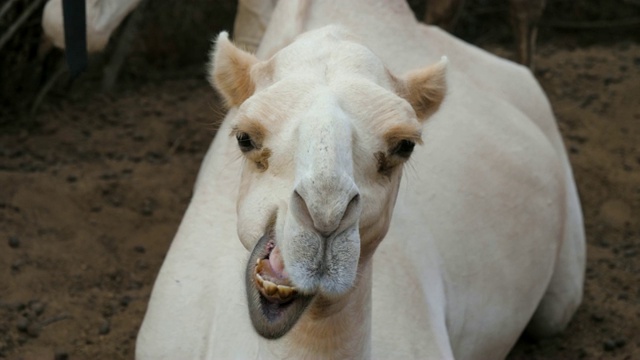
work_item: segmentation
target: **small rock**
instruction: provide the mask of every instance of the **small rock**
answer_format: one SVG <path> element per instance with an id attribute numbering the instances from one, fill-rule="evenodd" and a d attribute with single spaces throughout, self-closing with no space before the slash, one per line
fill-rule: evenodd
<path id="1" fill-rule="evenodd" d="M 67 360 L 69 359 L 69 355 L 67 351 L 63 350 L 59 350 L 57 351 L 56 351 L 54 356 L 54 360 Z"/>
<path id="2" fill-rule="evenodd" d="M 134 245 L 134 251 L 138 253 L 140 253 L 142 254 L 146 252 L 146 248 L 144 246 L 140 245 L 136 245 L 135 247 Z"/>
<path id="3" fill-rule="evenodd" d="M 157 203 L 155 199 L 151 198 L 145 198 L 143 202 L 141 211 L 143 215 L 147 216 L 151 216 L 155 210 L 156 206 L 157 208 Z"/>
<path id="4" fill-rule="evenodd" d="M 101 180 L 110 180 L 117 179 L 117 174 L 116 174 L 112 172 L 106 172 L 100 175 L 100 177 Z"/>
<path id="5" fill-rule="evenodd" d="M 18 337 L 18 344 L 21 345 L 25 344 L 28 340 L 28 336 L 27 336 L 24 334 L 20 334 Z"/>
<path id="6" fill-rule="evenodd" d="M 41 331 L 41 327 L 39 324 L 35 323 L 31 323 L 27 328 L 26 332 L 27 332 L 28 335 L 34 338 L 37 338 L 39 335 Z"/>
<path id="7" fill-rule="evenodd" d="M 104 320 L 99 329 L 99 334 L 101 335 L 105 335 L 109 334 L 110 330 L 110 324 L 109 320 L 105 319 Z"/>
<path id="8" fill-rule="evenodd" d="M 589 355 L 587 351 L 583 348 L 580 348 L 578 351 L 578 358 L 582 359 L 587 357 Z"/>
<path id="9" fill-rule="evenodd" d="M 609 339 L 603 342 L 603 349 L 606 351 L 611 351 L 615 350 L 616 346 L 614 341 Z"/>
<path id="10" fill-rule="evenodd" d="M 146 201 L 145 202 L 142 207 L 141 212 L 143 215 L 147 216 L 151 216 L 153 213 L 153 207 L 151 203 L 152 202 Z"/>
<path id="11" fill-rule="evenodd" d="M 139 133 L 135 133 L 134 135 L 133 133 L 133 140 L 139 142 L 145 141 L 144 140 L 148 137 L 144 135 L 146 134 Z"/>
<path id="12" fill-rule="evenodd" d="M 108 198 L 109 202 L 115 207 L 117 207 L 121 206 L 123 202 L 122 198 L 118 195 L 113 195 Z"/>
<path id="13" fill-rule="evenodd" d="M 29 321 L 26 317 L 20 316 L 22 317 L 19 317 L 16 323 L 16 328 L 20 331 L 27 331 L 27 329 L 29 326 Z"/>
<path id="14" fill-rule="evenodd" d="M 166 163 L 166 159 L 164 155 L 162 153 L 154 151 L 150 151 L 145 154 L 145 158 L 148 163 L 155 164 L 161 164 Z"/>
<path id="15" fill-rule="evenodd" d="M 18 248 L 20 245 L 20 241 L 18 237 L 14 236 L 10 236 L 8 239 L 8 243 L 11 248 Z"/>
<path id="16" fill-rule="evenodd" d="M 71 183 L 75 183 L 77 181 L 77 177 L 74 175 L 69 175 L 66 179 L 67 182 Z"/>
<path id="17" fill-rule="evenodd" d="M 11 270 L 15 272 L 16 272 L 20 271 L 21 267 L 25 264 L 25 261 L 21 259 L 16 259 L 18 260 L 13 261 L 11 265 Z"/>
<path id="18" fill-rule="evenodd" d="M 591 316 L 591 320 L 597 323 L 600 323 L 604 321 L 604 317 L 602 315 L 596 314 L 592 314 Z"/>
<path id="19" fill-rule="evenodd" d="M 136 264 L 136 268 L 140 270 L 145 270 L 149 268 L 149 267 L 148 263 L 143 260 L 137 260 L 135 266 Z"/>
<path id="20" fill-rule="evenodd" d="M 31 303 L 30 307 L 34 312 L 35 314 L 39 316 L 40 315 L 44 312 L 45 308 L 45 304 L 39 301 L 33 301 L 35 302 Z"/>
<path id="21" fill-rule="evenodd" d="M 132 300 L 131 296 L 127 295 L 124 295 L 120 300 L 120 305 L 125 306 L 125 307 L 129 305 L 129 304 Z"/>

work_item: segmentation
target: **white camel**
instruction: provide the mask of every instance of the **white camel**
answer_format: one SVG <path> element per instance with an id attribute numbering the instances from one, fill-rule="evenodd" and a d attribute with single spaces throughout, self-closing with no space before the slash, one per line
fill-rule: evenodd
<path id="1" fill-rule="evenodd" d="M 191 202 L 156 281 L 145 318 L 137 338 L 137 359 L 295 359 L 318 358 L 353 359 L 503 359 L 526 327 L 535 336 L 552 335 L 564 329 L 582 298 L 585 250 L 581 210 L 568 159 L 547 99 L 527 68 L 500 59 L 460 41 L 437 28 L 418 24 L 404 0 L 330 0 L 314 2 L 279 1 L 256 56 L 235 47 L 223 32 L 217 39 L 212 56 L 211 80 L 231 108 L 203 162 Z"/>
<path id="2" fill-rule="evenodd" d="M 125 18 L 132 11 L 137 7 L 141 0 L 86 0 L 85 8 L 86 16 L 86 27 L 87 51 L 91 53 L 102 51 L 107 45 L 111 35 Z M 65 49 L 64 25 L 63 27 L 64 20 L 62 6 L 62 0 L 49 0 L 43 9 L 42 24 L 43 30 L 46 36 L 56 47 Z"/>

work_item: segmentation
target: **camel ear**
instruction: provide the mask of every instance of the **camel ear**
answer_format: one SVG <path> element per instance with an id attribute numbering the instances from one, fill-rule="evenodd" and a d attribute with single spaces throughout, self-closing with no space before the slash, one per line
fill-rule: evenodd
<path id="1" fill-rule="evenodd" d="M 241 104 L 254 93 L 255 85 L 251 78 L 250 71 L 253 65 L 258 62 L 257 58 L 253 55 L 238 48 L 229 41 L 228 32 L 221 32 L 216 41 L 210 57 L 211 61 L 209 67 L 209 80 L 213 87 L 217 89 L 224 99 L 228 107 L 238 106 Z"/>
<path id="2" fill-rule="evenodd" d="M 446 71 L 448 63 L 448 58 L 444 55 L 438 63 L 419 69 L 411 71 L 405 75 L 401 81 L 401 96 L 407 100 L 413 108 L 417 116 L 419 121 L 423 121 L 437 111 L 445 96 L 446 92 Z"/>

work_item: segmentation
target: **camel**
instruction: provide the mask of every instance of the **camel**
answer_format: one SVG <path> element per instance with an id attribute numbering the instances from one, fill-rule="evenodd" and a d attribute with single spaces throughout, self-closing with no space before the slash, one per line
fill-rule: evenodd
<path id="1" fill-rule="evenodd" d="M 523 331 L 542 338 L 563 331 L 582 299 L 585 259 L 585 244 L 580 203 L 568 158 L 548 100 L 528 69 L 492 55 L 459 40 L 436 27 L 418 24 L 404 0 L 317 1 L 279 1 L 256 55 L 237 48 L 223 31 L 216 39 L 211 58 L 210 79 L 229 109 L 202 164 L 190 203 L 157 278 L 137 340 L 137 359 L 339 359 L 504 359 Z"/>
<path id="2" fill-rule="evenodd" d="M 86 12 L 87 22 L 87 48 L 89 52 L 101 52 L 107 44 L 111 35 L 129 13 L 137 7 L 141 0 L 124 0 L 110 1 L 88 0 Z M 510 8 L 510 18 L 516 39 L 517 47 L 518 61 L 526 66 L 533 67 L 533 55 L 535 51 L 535 41 L 537 33 L 537 25 L 545 6 L 545 0 L 509 0 Z M 255 50 L 259 44 L 276 4 L 278 0 L 240 0 L 234 26 L 235 42 L 240 44 L 246 49 Z M 428 0 L 423 20 L 428 24 L 436 25 L 448 31 L 452 30 L 464 4 L 464 0 Z M 64 49 L 65 45 L 61 0 L 48 0 L 43 12 L 42 24 L 45 35 L 56 47 Z"/>
<path id="3" fill-rule="evenodd" d="M 112 34 L 131 11 L 137 7 L 141 0 L 86 0 L 86 25 L 87 51 L 91 53 L 100 52 L 105 48 Z M 43 10 L 42 25 L 44 33 L 54 46 L 63 49 L 65 48 L 65 42 L 63 21 L 62 0 L 48 0 Z"/>
<path id="4" fill-rule="evenodd" d="M 533 62 L 537 32 L 537 26 L 546 5 L 546 0 L 509 0 L 509 16 L 517 46 L 516 52 L 518 62 L 533 69 Z M 248 50 L 256 51 L 276 4 L 278 0 L 240 0 L 233 30 L 235 43 Z M 422 20 L 427 24 L 438 26 L 447 31 L 452 32 L 457 22 L 465 2 L 464 0 L 425 0 L 426 8 Z"/>

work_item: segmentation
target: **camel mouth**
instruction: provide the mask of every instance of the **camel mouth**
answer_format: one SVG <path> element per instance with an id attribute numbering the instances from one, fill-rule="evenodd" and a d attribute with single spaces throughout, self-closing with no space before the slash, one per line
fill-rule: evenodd
<path id="1" fill-rule="evenodd" d="M 313 295 L 301 294 L 290 281 L 281 259 L 272 231 L 268 231 L 258 242 L 254 248 L 248 262 L 245 277 L 248 304 L 250 317 L 255 330 L 262 336 L 268 339 L 277 339 L 286 334 L 297 322 L 313 298 Z"/>

